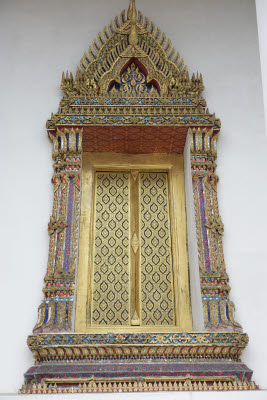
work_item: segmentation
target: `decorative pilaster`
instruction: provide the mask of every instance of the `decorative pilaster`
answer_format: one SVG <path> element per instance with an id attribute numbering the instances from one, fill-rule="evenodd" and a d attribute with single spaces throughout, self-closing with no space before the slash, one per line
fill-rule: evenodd
<path id="1" fill-rule="evenodd" d="M 205 322 L 205 326 L 207 330 L 213 330 L 242 331 L 242 327 L 234 319 L 234 304 L 229 298 L 230 289 L 228 276 L 226 272 L 223 251 L 222 239 L 224 228 L 219 212 L 217 194 L 217 190 L 218 178 L 215 173 L 216 167 L 215 161 L 217 157 L 216 144 L 216 140 L 219 132 L 212 129 L 201 128 L 189 129 L 191 141 L 191 160 L 195 213 L 197 232 L 198 250 L 202 298 L 203 302 Z"/>
<path id="2" fill-rule="evenodd" d="M 57 331 L 70 331 L 72 323 L 72 315 L 75 280 L 75 271 L 77 262 L 78 250 L 79 217 L 80 209 L 80 183 L 82 140 L 82 129 L 60 130 L 58 129 L 56 135 L 50 135 L 50 138 L 54 145 L 53 157 L 54 161 L 54 174 L 52 180 L 54 187 L 54 197 L 52 214 L 48 227 L 48 233 L 50 237 L 49 251 L 47 271 L 45 276 L 44 299 L 39 308 L 39 321 L 34 328 L 34 333 Z"/>

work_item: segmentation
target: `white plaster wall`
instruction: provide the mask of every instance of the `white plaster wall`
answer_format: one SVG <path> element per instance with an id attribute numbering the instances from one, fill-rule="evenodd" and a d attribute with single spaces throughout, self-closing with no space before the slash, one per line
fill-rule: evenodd
<path id="1" fill-rule="evenodd" d="M 45 124 L 51 113 L 56 111 L 62 94 L 59 88 L 62 70 L 74 72 L 83 54 L 99 31 L 128 4 L 128 0 L 0 0 L 1 74 L 0 110 L 2 167 L 1 172 L 1 295 L 1 325 L 0 393 L 16 393 L 23 381 L 23 373 L 34 363 L 26 345 L 26 339 L 37 320 L 37 308 L 42 298 L 43 277 L 45 273 L 48 250 L 47 224 L 50 216 L 52 201 L 52 186 L 50 182 L 52 174 L 51 146 L 46 135 Z M 183 57 L 191 73 L 197 70 L 203 73 L 206 90 L 204 94 L 210 110 L 222 119 L 221 136 L 218 143 L 219 202 L 225 229 L 224 246 L 226 263 L 232 289 L 231 296 L 237 306 L 236 317 L 250 337 L 250 342 L 242 360 L 254 371 L 254 378 L 263 388 L 267 388 L 267 343 L 266 339 L 267 319 L 266 261 L 267 257 L 266 234 L 267 219 L 266 204 L 267 196 L 266 145 L 255 5 L 252 0 L 136 0 L 137 6 L 161 28 L 170 38 Z M 179 394 L 179 399 L 200 398 L 206 394 Z M 264 394 L 242 393 L 233 395 L 256 399 Z M 160 394 L 154 394 L 153 398 L 159 398 Z M 224 398 L 230 394 L 219 394 Z M 137 396 L 144 398 L 149 394 Z"/>
<path id="2" fill-rule="evenodd" d="M 266 391 L 262 391 L 232 392 L 165 392 L 143 393 L 117 393 L 95 394 L 71 394 L 63 395 L 59 394 L 53 395 L 38 395 L 37 400 L 88 400 L 138 400 L 210 400 L 251 400 L 266 400 Z M 0 400 L 32 400 L 35 395 L 0 395 Z"/>
<path id="3" fill-rule="evenodd" d="M 257 21 L 258 29 L 259 43 L 260 55 L 261 65 L 262 79 L 263 95 L 264 99 L 265 119 L 265 125 L 267 129 L 267 45 L 266 47 L 267 39 L 267 27 L 266 23 L 267 17 L 267 0 L 256 0 Z"/>

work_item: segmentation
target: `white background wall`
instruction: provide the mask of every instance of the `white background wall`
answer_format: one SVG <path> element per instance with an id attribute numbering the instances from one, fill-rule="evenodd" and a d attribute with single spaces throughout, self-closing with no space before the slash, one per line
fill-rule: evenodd
<path id="1" fill-rule="evenodd" d="M 267 0 L 256 0 L 257 21 L 258 29 L 259 44 L 260 54 L 261 65 L 262 79 L 263 95 L 264 99 L 265 119 L 265 125 L 267 129 L 267 44 L 266 46 L 267 40 L 267 27 L 266 23 L 267 17 Z"/>
<path id="2" fill-rule="evenodd" d="M 34 363 L 25 341 L 37 320 L 37 308 L 42 299 L 43 278 L 46 268 L 48 249 L 47 225 L 52 207 L 52 186 L 50 182 L 52 174 L 51 146 L 46 134 L 45 123 L 52 112 L 56 112 L 62 94 L 59 88 L 62 70 L 74 72 L 83 54 L 99 31 L 128 4 L 128 0 L 2 0 L 0 4 L 1 72 L 2 77 L 0 106 L 2 167 L 1 214 L 1 292 L 1 328 L 0 393 L 16 393 L 23 381 L 23 373 Z M 264 119 L 255 5 L 252 0 L 136 0 L 138 8 L 166 33 L 180 52 L 189 68 L 190 73 L 198 71 L 202 72 L 206 89 L 204 94 L 211 112 L 215 111 L 222 121 L 221 137 L 218 142 L 219 201 L 223 221 L 225 225 L 224 247 L 226 263 L 232 289 L 231 296 L 236 305 L 236 317 L 250 337 L 250 343 L 243 357 L 244 362 L 254 371 L 254 378 L 263 388 L 267 388 L 267 315 L 266 311 L 267 297 L 266 238 L 267 216 L 266 206 L 267 200 L 266 138 L 264 130 Z"/>

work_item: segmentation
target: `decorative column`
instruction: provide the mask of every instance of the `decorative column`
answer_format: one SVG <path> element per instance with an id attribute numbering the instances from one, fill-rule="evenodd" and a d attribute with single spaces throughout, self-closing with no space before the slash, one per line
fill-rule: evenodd
<path id="1" fill-rule="evenodd" d="M 195 213 L 197 232 L 198 252 L 200 272 L 201 290 L 204 311 L 205 325 L 206 330 L 219 331 L 242 331 L 241 325 L 234 320 L 234 304 L 229 298 L 230 289 L 228 276 L 226 272 L 223 250 L 222 235 L 223 237 L 224 227 L 219 212 L 217 194 L 217 190 L 218 178 L 215 173 L 216 169 L 216 165 L 215 161 L 217 157 L 216 142 L 219 132 L 212 129 L 200 128 L 189 129 L 191 141 L 191 161 L 194 199 Z"/>
<path id="2" fill-rule="evenodd" d="M 58 129 L 55 136 L 51 134 L 49 136 L 54 145 L 53 158 L 55 162 L 53 166 L 54 170 L 54 174 L 52 180 L 54 187 L 54 197 L 52 214 L 48 227 L 48 233 L 50 237 L 49 252 L 47 270 L 44 280 L 45 284 L 43 289 L 44 295 L 44 299 L 39 308 L 39 320 L 33 331 L 35 333 L 47 332 L 70 331 L 72 328 L 72 316 L 75 281 L 75 272 L 77 263 L 78 251 L 79 218 L 80 208 L 80 180 L 81 164 L 82 142 L 82 129 Z"/>

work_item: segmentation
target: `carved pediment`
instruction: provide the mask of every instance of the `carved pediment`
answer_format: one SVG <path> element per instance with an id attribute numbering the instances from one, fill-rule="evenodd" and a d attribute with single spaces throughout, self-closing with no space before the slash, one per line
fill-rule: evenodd
<path id="1" fill-rule="evenodd" d="M 65 75 L 63 72 L 61 87 L 67 96 L 82 94 L 106 95 L 108 90 L 107 83 L 108 78 L 116 79 L 121 70 L 126 62 L 133 57 L 141 61 L 157 81 L 161 87 L 160 96 L 179 92 L 179 93 L 199 95 L 204 90 L 202 76 L 193 76 L 190 80 L 184 61 L 171 45 L 171 41 L 151 22 L 139 11 L 137 15 L 134 4 L 130 6 L 126 17 L 125 9 L 121 14 L 119 19 L 117 16 L 114 21 L 104 28 L 103 32 L 98 34 L 97 38 L 89 48 L 88 53 L 84 53 L 84 55 L 77 70 L 75 80 L 70 72 Z"/>

